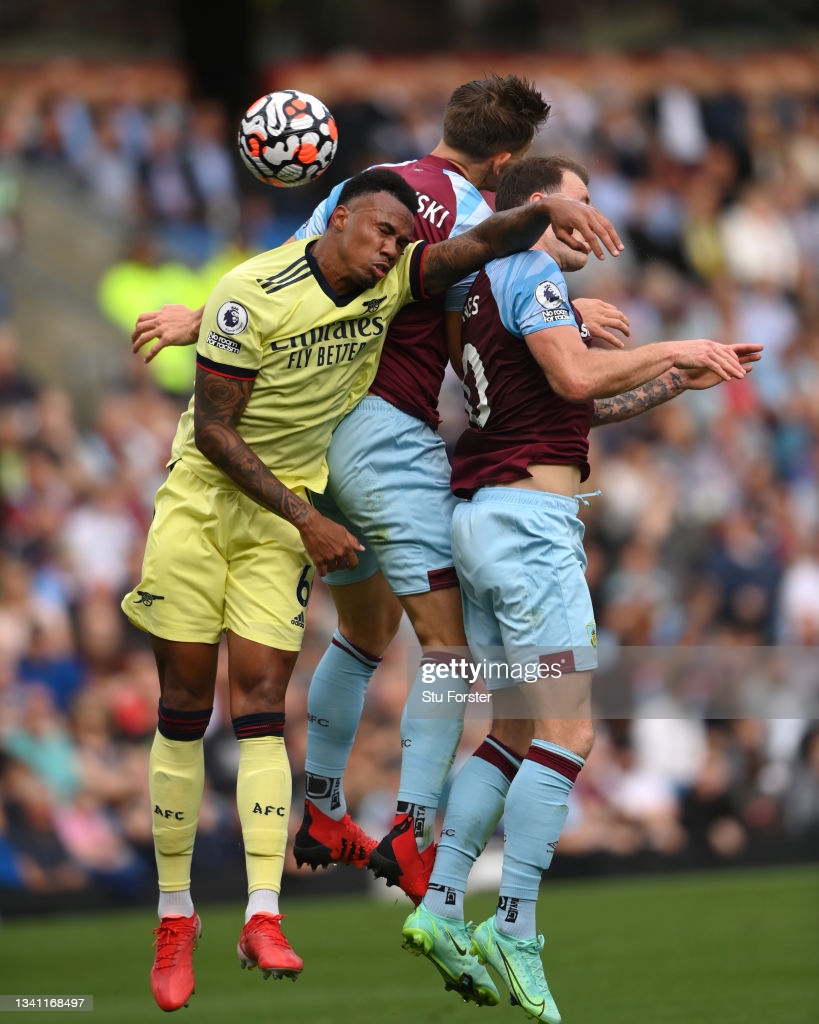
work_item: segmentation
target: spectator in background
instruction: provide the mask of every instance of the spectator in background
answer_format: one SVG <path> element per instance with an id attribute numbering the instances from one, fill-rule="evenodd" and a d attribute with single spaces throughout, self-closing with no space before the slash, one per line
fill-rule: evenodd
<path id="1" fill-rule="evenodd" d="M 229 243 L 239 235 L 239 195 L 234 163 L 228 139 L 232 143 L 224 109 L 215 100 L 200 100 L 194 104 L 188 114 L 186 130 L 187 141 L 185 151 L 195 191 L 199 195 L 202 206 L 202 216 L 214 248 Z"/>
<path id="2" fill-rule="evenodd" d="M 196 308 L 202 304 L 209 293 L 206 282 L 189 266 L 177 260 L 163 259 L 160 240 L 156 231 L 141 229 L 134 234 L 121 261 L 110 266 L 99 282 L 97 298 L 101 312 L 124 332 L 130 332 L 139 313 L 146 308 L 157 308 L 167 301 L 181 301 Z M 183 348 L 167 353 L 169 358 L 152 362 L 148 371 L 162 390 L 183 404 L 189 399 L 194 372 L 193 350 Z"/>
<path id="3" fill-rule="evenodd" d="M 54 816 L 54 832 L 77 867 L 93 881 L 98 882 L 116 894 L 118 900 L 142 900 L 152 888 L 150 873 L 147 867 L 123 836 L 121 821 L 107 813 L 99 801 L 88 790 L 80 790 L 71 802 L 63 802 L 56 806 Z"/>
<path id="4" fill-rule="evenodd" d="M 795 295 L 798 289 L 801 271 L 799 247 L 789 224 L 781 213 L 775 190 L 766 182 L 754 182 L 746 185 L 735 202 L 725 212 L 721 219 L 722 245 L 731 278 L 741 287 L 767 286 L 790 295 Z"/>
<path id="5" fill-rule="evenodd" d="M 68 714 L 75 700 L 83 691 L 85 680 L 84 666 L 75 645 L 69 617 L 65 614 L 55 614 L 44 618 L 32 627 L 27 648 L 19 662 L 19 675 L 21 682 L 46 686 L 59 712 L 64 715 Z"/>
<path id="6" fill-rule="evenodd" d="M 784 644 L 795 644 L 808 647 L 819 647 L 819 544 L 814 536 L 799 544 L 786 565 L 780 578 L 779 601 L 779 617 L 777 632 L 777 642 Z"/>
<path id="7" fill-rule="evenodd" d="M 711 582 L 717 597 L 716 613 L 718 621 L 734 629 L 752 643 L 763 644 L 772 642 L 775 616 L 774 600 L 780 576 L 780 571 L 775 551 L 762 523 L 747 510 L 743 508 L 733 510 L 720 524 L 715 534 L 712 551 L 705 565 L 705 571 Z"/>
<path id="8" fill-rule="evenodd" d="M 696 53 L 678 50 L 669 50 L 663 55 L 658 77 L 661 84 L 653 99 L 655 123 L 654 130 L 656 139 L 662 151 L 669 159 L 685 168 L 693 168 L 702 163 L 706 153 L 708 141 L 700 95 L 706 86 L 705 79 L 709 72 Z"/>
<path id="9" fill-rule="evenodd" d="M 55 811 L 55 798 L 44 781 L 30 768 L 22 762 L 9 758 L 2 766 L 2 787 L 6 797 L 7 839 L 14 852 L 21 878 L 35 890 L 50 892 L 83 889 L 88 883 L 88 876 L 74 860 L 57 834 Z"/>
<path id="10" fill-rule="evenodd" d="M 21 361 L 20 341 L 11 320 L 3 318 L 0 321 L 0 422 L 2 429 L 0 436 L 4 448 L 25 438 L 34 404 L 41 388 L 23 367 Z"/>
<path id="11" fill-rule="evenodd" d="M 802 739 L 793 774 L 784 799 L 784 819 L 787 830 L 792 834 L 801 836 L 815 834 L 819 831 L 819 723 L 813 722 Z"/>
<path id="12" fill-rule="evenodd" d="M 5 118 L 0 109 L 0 272 L 0 324 L 11 314 L 12 298 L 6 280 L 14 258 L 19 254 L 21 239 L 21 224 L 20 211 L 22 184 L 21 163 L 9 121 Z"/>
<path id="13" fill-rule="evenodd" d="M 43 684 L 28 683 L 23 689 L 24 702 L 16 720 L 5 719 L 0 734 L 3 748 L 20 762 L 28 766 L 47 786 L 52 796 L 58 801 L 73 799 L 80 787 L 80 783 L 75 744 L 55 706 L 51 693 Z"/>
<path id="14" fill-rule="evenodd" d="M 705 733 L 706 748 L 691 784 L 683 795 L 680 813 L 681 823 L 687 834 L 692 851 L 707 858 L 728 859 L 738 857 L 748 842 L 748 833 L 742 821 L 731 791 L 732 775 L 729 749 L 730 733 L 726 722 L 715 720 L 706 724 Z"/>
<path id="15" fill-rule="evenodd" d="M 134 221 L 138 214 L 138 198 L 136 165 L 128 158 L 127 152 L 122 148 L 113 111 L 107 108 L 95 112 L 94 137 L 82 162 L 82 175 L 89 192 L 90 199 L 102 214 L 128 222 Z"/>

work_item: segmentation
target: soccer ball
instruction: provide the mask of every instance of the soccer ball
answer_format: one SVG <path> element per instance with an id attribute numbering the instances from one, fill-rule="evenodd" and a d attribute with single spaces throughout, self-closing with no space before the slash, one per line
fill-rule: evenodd
<path id="1" fill-rule="evenodd" d="M 277 187 L 296 187 L 314 180 L 328 168 L 336 153 L 338 136 L 335 120 L 326 106 L 317 98 L 300 90 L 286 89 L 264 95 L 249 107 L 242 119 L 238 135 L 239 152 L 248 169 L 261 181 Z"/>

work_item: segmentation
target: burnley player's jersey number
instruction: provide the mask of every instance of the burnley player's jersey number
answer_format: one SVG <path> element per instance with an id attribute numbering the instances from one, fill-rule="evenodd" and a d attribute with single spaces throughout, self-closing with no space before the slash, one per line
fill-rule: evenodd
<path id="1" fill-rule="evenodd" d="M 490 415 L 490 409 L 488 401 L 488 382 L 484 365 L 477 349 L 471 344 L 467 343 L 463 348 L 462 363 L 464 372 L 462 387 L 465 397 L 465 403 L 470 425 L 480 429 L 484 428 Z"/>

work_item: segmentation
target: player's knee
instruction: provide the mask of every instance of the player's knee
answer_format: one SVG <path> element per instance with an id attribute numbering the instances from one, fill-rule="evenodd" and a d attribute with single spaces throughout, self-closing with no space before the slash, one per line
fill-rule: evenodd
<path id="1" fill-rule="evenodd" d="M 591 720 L 581 720 L 576 723 L 577 729 L 575 744 L 571 749 L 585 759 L 589 756 L 593 747 L 594 739 L 594 727 Z"/>
<path id="2" fill-rule="evenodd" d="M 378 658 L 382 655 L 398 632 L 403 610 L 397 601 L 389 601 L 374 607 L 368 607 L 364 616 L 341 613 L 339 617 L 339 631 L 348 642 Z"/>
<path id="3" fill-rule="evenodd" d="M 556 741 L 566 748 L 584 759 L 588 757 L 592 750 L 594 739 L 594 728 L 591 719 L 575 719 L 561 723 L 561 738 Z"/>
<path id="4" fill-rule="evenodd" d="M 574 719 L 551 719 L 543 721 L 535 727 L 535 738 L 558 745 L 585 759 L 589 756 L 593 746 L 594 736 L 594 728 L 591 720 L 584 718 Z"/>
<path id="5" fill-rule="evenodd" d="M 234 659 L 230 683 L 232 718 L 248 714 L 284 711 L 287 687 L 298 653 L 264 649 L 265 657 L 260 656 L 255 659 L 244 657 Z"/>
<path id="6" fill-rule="evenodd" d="M 524 757 L 530 745 L 533 735 L 533 725 L 530 720 L 522 718 L 514 719 L 499 719 L 493 720 L 490 735 L 499 742 L 519 756 Z"/>
<path id="7" fill-rule="evenodd" d="M 464 631 L 460 589 L 454 586 L 422 593 L 402 596 L 401 600 L 421 646 L 427 648 L 461 648 L 467 655 L 467 641 Z"/>
<path id="8" fill-rule="evenodd" d="M 348 586 L 332 586 L 330 590 L 338 615 L 338 629 L 342 636 L 353 645 L 375 657 L 381 657 L 398 631 L 403 613 L 403 609 L 398 599 L 394 596 L 382 574 L 378 572 L 368 579 Z"/>

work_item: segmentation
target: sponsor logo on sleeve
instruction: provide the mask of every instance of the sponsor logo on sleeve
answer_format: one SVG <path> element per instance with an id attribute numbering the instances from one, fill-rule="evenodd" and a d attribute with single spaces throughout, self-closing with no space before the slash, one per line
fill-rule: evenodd
<path id="1" fill-rule="evenodd" d="M 242 304 L 231 300 L 222 304 L 217 312 L 216 321 L 220 331 L 224 334 L 232 336 L 243 332 L 247 326 L 249 317 L 247 310 Z"/>
<path id="2" fill-rule="evenodd" d="M 552 281 L 546 280 L 539 283 L 535 289 L 534 296 L 539 305 L 548 310 L 565 305 L 565 301 L 558 287 Z"/>
<path id="3" fill-rule="evenodd" d="M 535 299 L 543 309 L 542 315 L 544 322 L 549 323 L 571 319 L 572 315 L 565 299 L 556 285 L 548 279 L 539 283 L 536 288 L 534 294 Z"/>
<path id="4" fill-rule="evenodd" d="M 206 338 L 207 344 L 219 349 L 234 354 L 238 353 L 241 348 L 240 343 L 234 339 L 225 337 L 211 330 Z"/>

